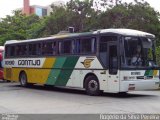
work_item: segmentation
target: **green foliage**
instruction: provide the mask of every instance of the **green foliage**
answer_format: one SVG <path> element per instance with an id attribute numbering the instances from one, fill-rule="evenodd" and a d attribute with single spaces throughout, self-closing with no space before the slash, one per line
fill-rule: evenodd
<path id="1" fill-rule="evenodd" d="M 51 15 L 41 18 L 35 15 L 28 16 L 24 15 L 19 11 L 14 11 L 14 16 L 7 16 L 0 21 L 0 45 L 2 45 L 8 40 L 14 40 L 12 39 L 21 40 L 35 38 L 49 36 L 58 33 L 59 31 L 66 30 L 70 26 L 75 27 L 75 31 L 78 32 L 88 31 L 93 29 L 114 28 L 127 28 L 140 30 L 151 33 L 156 35 L 157 39 L 157 49 L 158 61 L 160 58 L 160 47 L 159 49 L 160 43 L 160 14 L 151 7 L 148 3 L 143 0 L 137 0 L 133 3 L 122 3 L 121 0 L 97 0 L 99 1 L 93 0 L 70 0 L 66 6 L 58 6 L 52 5 L 52 10 Z"/>
<path id="2" fill-rule="evenodd" d="M 1 46 L 6 40 L 17 39 L 19 40 L 33 38 L 49 36 L 57 33 L 60 31 L 65 30 L 70 26 L 75 27 L 76 32 L 88 31 L 93 29 L 112 28 L 127 28 L 136 29 L 152 33 L 156 35 L 158 39 L 157 40 L 157 45 L 160 45 L 159 39 L 160 37 L 160 24 L 159 17 L 160 19 L 160 14 L 153 9 L 147 2 L 143 1 L 139 2 L 135 0 L 135 3 L 122 3 L 121 0 L 112 0 L 114 1 L 106 0 L 101 0 L 97 1 L 91 0 L 70 0 L 66 6 L 58 6 L 52 5 L 52 11 L 51 15 L 43 18 L 39 18 L 38 16 L 34 15 L 27 16 L 23 15 L 20 11 L 14 11 L 14 16 L 6 16 L 0 23 L 0 42 Z"/>
<path id="3" fill-rule="evenodd" d="M 52 8 L 53 10 L 50 16 L 46 16 L 48 17 L 44 18 L 45 20 L 45 29 L 44 34 L 47 35 L 52 35 L 58 33 L 58 32 L 67 28 L 67 20 L 68 14 L 66 10 L 66 8 L 62 7 L 57 7 L 53 5 L 52 4 Z"/>
<path id="4" fill-rule="evenodd" d="M 156 49 L 156 60 L 158 65 L 160 66 L 160 46 L 157 46 Z"/>
<path id="5" fill-rule="evenodd" d="M 14 15 L 12 16 L 6 16 L 6 18 L 3 18 L 1 22 L 0 23 L 0 44 L 2 45 L 4 44 L 6 40 L 22 40 L 32 38 L 34 37 L 32 36 L 39 37 L 34 35 L 32 31 L 34 31 L 34 27 L 32 26 L 38 26 L 41 21 L 38 16 L 34 15 L 28 16 L 23 15 L 20 11 L 14 11 Z"/>

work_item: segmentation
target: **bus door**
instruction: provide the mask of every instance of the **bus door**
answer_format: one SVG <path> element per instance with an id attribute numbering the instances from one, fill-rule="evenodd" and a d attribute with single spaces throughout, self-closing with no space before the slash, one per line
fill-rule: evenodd
<path id="1" fill-rule="evenodd" d="M 118 54 L 117 43 L 115 42 L 108 42 L 108 48 L 107 46 L 108 52 L 108 57 L 107 61 L 108 63 L 108 90 L 114 92 L 120 91 L 119 90 L 119 79 L 118 64 Z"/>

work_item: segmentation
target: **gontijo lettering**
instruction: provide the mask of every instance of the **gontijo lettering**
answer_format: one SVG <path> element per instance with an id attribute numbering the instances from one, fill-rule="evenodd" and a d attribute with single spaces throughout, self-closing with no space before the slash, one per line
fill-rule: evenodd
<path id="1" fill-rule="evenodd" d="M 18 60 L 18 65 L 32 66 L 40 66 L 41 62 L 40 60 Z"/>

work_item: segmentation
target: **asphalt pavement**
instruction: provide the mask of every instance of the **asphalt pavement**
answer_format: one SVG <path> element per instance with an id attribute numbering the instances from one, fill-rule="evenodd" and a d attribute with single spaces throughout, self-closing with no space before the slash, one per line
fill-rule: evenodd
<path id="1" fill-rule="evenodd" d="M 46 87 L 38 85 L 36 85 L 32 87 L 27 88 L 21 87 L 19 83 L 8 83 L 0 81 L 0 113 L 5 113 L 28 114 L 81 114 L 89 114 L 118 113 L 126 113 L 130 114 L 137 113 L 159 113 L 160 111 L 160 90 L 148 91 L 137 91 L 129 92 L 129 93 L 125 95 L 113 94 L 105 93 L 100 96 L 90 96 L 86 95 L 85 91 L 81 90 L 70 89 L 50 87 Z"/>

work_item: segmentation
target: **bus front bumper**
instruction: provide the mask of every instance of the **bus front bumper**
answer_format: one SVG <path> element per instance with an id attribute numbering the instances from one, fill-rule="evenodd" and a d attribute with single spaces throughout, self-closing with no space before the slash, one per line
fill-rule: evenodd
<path id="1" fill-rule="evenodd" d="M 160 81 L 158 80 L 139 80 L 141 81 L 137 80 L 133 81 L 129 80 L 127 81 L 121 81 L 120 86 L 120 92 L 125 92 L 132 91 L 136 90 L 134 91 L 145 90 L 153 90 L 158 89 L 160 85 Z"/>

